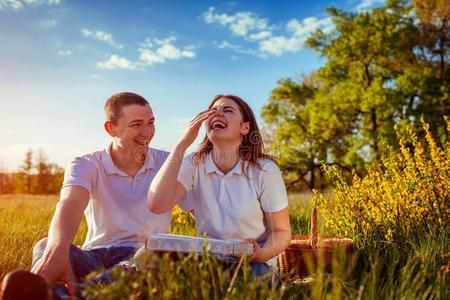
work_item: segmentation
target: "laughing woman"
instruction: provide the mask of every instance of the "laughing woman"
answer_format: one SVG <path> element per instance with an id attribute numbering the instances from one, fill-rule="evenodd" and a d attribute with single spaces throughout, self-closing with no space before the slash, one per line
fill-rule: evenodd
<path id="1" fill-rule="evenodd" d="M 240 239 L 252 242 L 254 247 L 254 253 L 249 259 L 253 274 L 259 276 L 269 273 L 276 267 L 276 257 L 288 246 L 291 236 L 286 189 L 279 169 L 271 156 L 265 153 L 260 133 L 252 110 L 241 98 L 231 95 L 220 95 L 213 98 L 207 110 L 197 115 L 192 121 L 151 184 L 148 196 L 148 208 L 155 213 L 164 213 L 177 204 L 186 209 L 192 209 L 195 215 L 198 233 L 213 238 L 225 240 Z M 197 136 L 202 123 L 206 124 L 207 133 L 200 146 L 199 151 L 183 159 L 186 149 L 193 143 Z M 191 196 L 184 197 L 189 191 Z"/>

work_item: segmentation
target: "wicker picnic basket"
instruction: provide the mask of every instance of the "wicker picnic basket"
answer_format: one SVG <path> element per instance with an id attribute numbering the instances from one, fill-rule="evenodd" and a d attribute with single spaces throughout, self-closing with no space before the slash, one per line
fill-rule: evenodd
<path id="1" fill-rule="evenodd" d="M 311 216 L 311 231 L 310 235 L 293 235 L 290 244 L 285 251 L 278 256 L 278 265 L 281 278 L 285 278 L 293 276 L 305 276 L 314 272 L 319 266 L 325 272 L 332 272 L 332 262 L 336 255 L 341 255 L 350 256 L 353 252 L 353 241 L 348 238 L 318 236 L 317 219 L 317 209 L 313 208 Z"/>

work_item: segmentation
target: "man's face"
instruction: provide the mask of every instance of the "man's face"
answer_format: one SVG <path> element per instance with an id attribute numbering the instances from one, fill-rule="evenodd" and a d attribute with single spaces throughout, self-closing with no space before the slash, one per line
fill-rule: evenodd
<path id="1" fill-rule="evenodd" d="M 155 119 L 151 107 L 148 105 L 140 106 L 142 105 L 133 104 L 122 107 L 121 115 L 116 125 L 111 124 L 111 129 L 108 133 L 114 138 L 114 142 L 120 147 L 126 150 L 130 150 L 134 151 L 140 149 L 146 149 L 154 135 L 155 131 L 154 123 Z"/>

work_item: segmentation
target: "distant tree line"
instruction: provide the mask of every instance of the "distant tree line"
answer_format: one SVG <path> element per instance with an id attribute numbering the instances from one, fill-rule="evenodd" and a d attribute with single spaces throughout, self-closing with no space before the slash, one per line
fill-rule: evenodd
<path id="1" fill-rule="evenodd" d="M 49 162 L 43 150 L 41 149 L 35 152 L 30 149 L 25 153 L 25 157 L 17 171 L 7 173 L 2 163 L 0 166 L 0 194 L 55 194 L 59 193 L 63 180 L 65 170 L 56 164 Z"/>
<path id="2" fill-rule="evenodd" d="M 400 138 L 407 139 L 409 130 L 414 130 L 419 137 L 424 134 L 420 121 L 422 117 L 430 126 L 431 133 L 442 144 L 450 140 L 444 116 L 450 115 L 450 70 L 449 66 L 450 44 L 449 34 L 450 0 L 388 0 L 384 7 L 365 12 L 346 12 L 333 8 L 327 9 L 335 28 L 331 33 L 318 30 L 307 39 L 306 45 L 320 54 L 327 61 L 321 68 L 297 80 L 287 78 L 279 80 L 262 112 L 266 132 L 269 139 L 272 153 L 276 156 L 285 174 L 287 185 L 293 187 L 324 188 L 328 184 L 324 175 L 324 167 L 336 166 L 350 177 L 352 171 L 364 177 L 368 164 L 378 165 L 388 147 L 396 148 Z"/>

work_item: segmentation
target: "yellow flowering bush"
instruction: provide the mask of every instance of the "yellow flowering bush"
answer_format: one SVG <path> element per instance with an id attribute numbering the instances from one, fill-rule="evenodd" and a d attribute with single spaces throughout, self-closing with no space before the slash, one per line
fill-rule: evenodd
<path id="1" fill-rule="evenodd" d="M 399 151 L 390 150 L 382 161 L 381 165 L 369 169 L 368 174 L 363 179 L 354 174 L 352 184 L 348 184 L 344 177 L 335 169 L 331 169 L 328 174 L 334 181 L 334 186 L 331 195 L 314 193 L 313 201 L 325 219 L 327 229 L 339 235 L 352 237 L 359 246 L 379 245 L 383 243 L 399 242 L 404 243 L 412 237 L 449 229 L 450 215 L 450 142 L 441 147 L 437 145 L 429 131 L 429 126 L 422 121 L 426 133 L 424 139 L 420 139 L 410 130 L 408 140 L 401 138 Z M 450 124 L 447 120 L 447 125 L 450 133 Z"/>
<path id="2" fill-rule="evenodd" d="M 194 236 L 197 235 L 196 229 L 195 226 L 195 219 L 192 214 L 193 213 L 183 211 L 177 206 L 176 205 L 172 211 L 171 232 L 171 233 L 175 234 L 190 235 Z"/>

